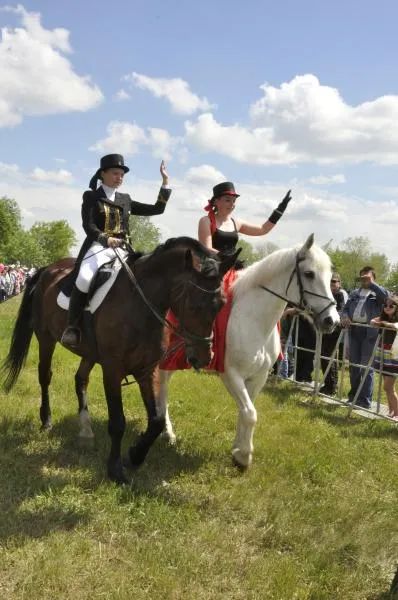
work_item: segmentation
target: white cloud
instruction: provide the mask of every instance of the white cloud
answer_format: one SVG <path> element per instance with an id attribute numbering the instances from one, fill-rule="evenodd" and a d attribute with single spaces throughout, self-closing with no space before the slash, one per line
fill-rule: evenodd
<path id="1" fill-rule="evenodd" d="M 209 110 L 212 106 L 205 97 L 201 98 L 191 91 L 189 84 L 185 80 L 178 78 L 169 79 L 165 78 L 152 78 L 148 76 L 133 72 L 122 79 L 130 82 L 134 87 L 151 92 L 156 98 L 165 98 L 171 105 L 173 112 L 183 115 L 189 115 L 199 111 Z"/>
<path id="2" fill-rule="evenodd" d="M 318 176 L 314 176 L 308 179 L 308 182 L 313 185 L 325 185 L 341 184 L 346 183 L 346 177 L 342 174 L 334 174 L 336 175 L 326 176 L 320 175 Z"/>
<path id="3" fill-rule="evenodd" d="M 0 173 L 5 176 L 18 176 L 20 172 L 19 166 L 15 164 L 8 164 L 1 162 L 0 163 Z"/>
<path id="4" fill-rule="evenodd" d="M 277 143 L 273 140 L 271 130 L 263 128 L 250 129 L 240 125 L 223 126 L 216 121 L 211 113 L 204 113 L 198 117 L 196 122 L 185 122 L 186 140 L 206 152 L 210 151 L 227 156 L 241 162 L 252 164 L 285 164 L 291 162 L 296 162 L 299 157 L 289 151 L 286 142 Z"/>
<path id="5" fill-rule="evenodd" d="M 149 137 L 148 142 L 152 148 L 152 152 L 153 156 L 162 159 L 169 161 L 172 157 L 174 151 L 178 148 L 181 143 L 181 138 L 171 136 L 168 131 L 163 129 L 157 128 L 149 128 Z"/>
<path id="6" fill-rule="evenodd" d="M 262 87 L 264 96 L 252 105 L 249 115 L 250 123 L 246 126 L 240 124 L 224 125 L 217 122 L 211 113 L 200 115 L 196 122 L 186 122 L 185 127 L 188 140 L 203 150 L 216 152 L 249 164 L 294 164 L 308 162 L 323 164 L 356 164 L 367 161 L 383 164 L 398 164 L 398 96 L 388 95 L 353 106 L 346 103 L 337 89 L 321 84 L 315 75 L 306 74 L 281 84 L 278 88 L 265 83 Z"/>
<path id="7" fill-rule="evenodd" d="M 71 184 L 74 180 L 72 175 L 69 171 L 62 169 L 55 171 L 47 171 L 39 167 L 36 167 L 29 176 L 30 179 L 36 181 L 43 182 L 55 183 L 67 185 Z"/>
<path id="8" fill-rule="evenodd" d="M 107 152 L 111 153 L 118 152 L 122 154 L 131 155 L 138 153 L 141 144 L 146 143 L 147 140 L 145 132 L 142 128 L 133 123 L 115 121 L 111 121 L 107 127 L 107 137 L 97 142 L 88 149 L 91 151 L 106 153 Z"/>
<path id="9" fill-rule="evenodd" d="M 398 186 L 386 186 L 384 187 L 377 187 L 376 189 L 377 193 L 378 193 L 385 196 L 389 196 L 398 197 Z"/>
<path id="10" fill-rule="evenodd" d="M 46 115 L 74 111 L 86 111 L 98 105 L 103 98 L 101 91 L 90 79 L 76 74 L 71 63 L 63 54 L 70 53 L 69 33 L 66 29 L 58 28 L 47 30 L 42 27 L 39 13 L 29 13 L 19 4 L 17 8 L 5 7 L 6 11 L 17 14 L 23 26 L 14 28 L 6 27 L 1 29 L 0 50 L 0 68 L 1 76 L 0 99 L 0 127 L 10 127 L 20 124 L 24 116 Z"/>
<path id="11" fill-rule="evenodd" d="M 189 183 L 203 184 L 208 183 L 214 185 L 218 183 L 226 180 L 226 177 L 219 171 L 212 166 L 207 164 L 194 167 L 191 167 L 187 172 L 185 178 Z"/>
<path id="12" fill-rule="evenodd" d="M 131 98 L 129 94 L 127 93 L 125 89 L 122 88 L 117 91 L 114 97 L 115 100 L 119 101 L 123 101 L 128 100 Z"/>
<path id="13" fill-rule="evenodd" d="M 89 148 L 89 150 L 99 152 L 119 152 L 126 155 L 138 154 L 142 146 L 150 146 L 153 156 L 161 159 L 170 160 L 174 151 L 180 147 L 181 143 L 181 138 L 171 136 L 167 130 L 156 128 L 148 128 L 147 131 L 133 123 L 116 121 L 111 121 L 107 127 L 107 137 L 97 142 Z"/>
<path id="14" fill-rule="evenodd" d="M 311 232 L 315 232 L 316 242 L 322 245 L 332 239 L 333 246 L 349 237 L 368 236 L 375 251 L 385 253 L 394 263 L 398 254 L 398 239 L 394 225 L 398 223 L 398 201 L 389 200 L 384 203 L 364 201 L 358 198 L 309 189 L 297 189 L 283 217 L 266 237 L 242 237 L 256 246 L 270 241 L 281 247 L 287 247 L 304 241 Z M 34 186 L 26 177 L 20 180 L 13 177 L 3 178 L 1 194 L 16 200 L 22 212 L 25 227 L 30 227 L 34 222 L 66 219 L 75 230 L 81 243 L 85 235 L 81 226 L 81 201 L 82 189 L 48 183 L 44 185 L 36 181 Z M 189 169 L 184 178 L 179 180 L 171 177 L 170 181 L 173 191 L 164 214 L 151 219 L 155 225 L 161 228 L 165 238 L 180 235 L 197 236 L 198 219 L 205 214 L 203 208 L 211 194 L 213 182 L 188 181 L 190 174 Z M 236 216 L 250 223 L 263 223 L 286 193 L 285 185 L 238 184 L 237 189 L 241 196 L 237 201 Z M 122 191 L 129 193 L 135 199 L 141 202 L 155 203 L 161 177 L 148 181 L 127 179 Z"/>
<path id="15" fill-rule="evenodd" d="M 40 167 L 35 167 L 32 172 L 27 174 L 23 172 L 17 164 L 8 164 L 0 162 L 0 173 L 2 176 L 2 183 L 5 184 L 8 182 L 18 182 L 22 185 L 23 184 L 36 183 L 40 184 L 47 183 L 52 183 L 64 185 L 69 185 L 75 181 L 72 175 L 69 171 L 62 169 L 56 171 L 46 170 Z"/>

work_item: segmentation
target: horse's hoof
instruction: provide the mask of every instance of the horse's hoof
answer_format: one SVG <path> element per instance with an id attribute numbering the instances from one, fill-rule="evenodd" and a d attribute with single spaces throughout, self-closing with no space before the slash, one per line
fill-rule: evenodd
<path id="1" fill-rule="evenodd" d="M 146 454 L 139 450 L 136 446 L 133 446 L 129 448 L 126 460 L 129 466 L 129 468 L 135 469 L 137 468 L 144 462 Z"/>
<path id="2" fill-rule="evenodd" d="M 86 449 L 91 450 L 95 448 L 95 439 L 92 437 L 81 437 L 79 436 L 78 440 L 78 444 L 81 449 Z"/>
<path id="3" fill-rule="evenodd" d="M 177 442 L 177 439 L 175 434 L 173 433 L 171 434 L 165 431 L 161 434 L 161 437 L 167 444 L 171 446 L 175 446 Z"/>
<path id="4" fill-rule="evenodd" d="M 118 485 L 129 485 L 129 482 L 124 473 L 123 468 L 122 461 L 120 458 L 117 462 L 113 463 L 108 463 L 108 475 L 109 479 Z"/>
<path id="5" fill-rule="evenodd" d="M 232 455 L 232 460 L 233 466 L 237 468 L 239 472 L 243 473 L 247 471 L 249 467 L 249 465 L 242 464 L 242 463 L 238 461 L 235 455 Z"/>
<path id="6" fill-rule="evenodd" d="M 109 479 L 117 485 L 120 486 L 125 485 L 129 485 L 130 483 L 129 481 L 124 474 L 122 469 L 109 469 L 108 467 L 108 475 Z"/>
<path id="7" fill-rule="evenodd" d="M 44 431 L 42 432 L 48 431 L 52 429 L 52 424 L 51 420 L 49 420 L 41 424 L 40 431 Z"/>
<path id="8" fill-rule="evenodd" d="M 244 472 L 250 467 L 252 460 L 251 454 L 243 453 L 238 448 L 234 448 L 232 452 L 232 461 L 234 465 L 240 472 Z"/>

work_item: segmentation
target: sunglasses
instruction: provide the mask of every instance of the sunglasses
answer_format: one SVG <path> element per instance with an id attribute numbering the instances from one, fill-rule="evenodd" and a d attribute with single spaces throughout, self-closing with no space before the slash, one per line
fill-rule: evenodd
<path id="1" fill-rule="evenodd" d="M 335 279 L 331 279 L 331 283 L 340 283 L 340 280 Z"/>
<path id="2" fill-rule="evenodd" d="M 384 304 L 385 308 L 397 308 L 398 305 L 396 303 L 392 302 L 385 302 Z"/>

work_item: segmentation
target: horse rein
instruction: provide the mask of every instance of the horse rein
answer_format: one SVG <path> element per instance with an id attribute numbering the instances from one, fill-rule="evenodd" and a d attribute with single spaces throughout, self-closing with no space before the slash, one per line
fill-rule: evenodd
<path id="1" fill-rule="evenodd" d="M 336 305 L 335 300 L 331 301 L 328 297 L 305 289 L 302 280 L 299 265 L 304 259 L 299 257 L 299 253 L 297 253 L 294 268 L 290 276 L 285 292 L 286 296 L 283 296 L 265 286 L 261 285 L 259 287 L 279 298 L 287 302 L 297 309 L 300 312 L 311 316 L 320 317 L 320 315 L 331 307 Z M 320 311 L 314 311 L 310 304 L 305 298 L 305 294 L 327 300 L 330 302 Z M 295 274 L 296 276 L 299 289 L 300 297 L 299 303 L 293 302 L 286 297 L 290 286 L 293 280 Z"/>
<path id="2" fill-rule="evenodd" d="M 123 259 L 116 248 L 113 249 L 127 275 L 130 280 L 146 305 L 161 324 L 166 327 L 172 330 L 186 341 L 195 341 L 210 346 L 213 340 L 213 335 L 207 336 L 200 336 L 187 330 L 181 324 L 178 328 L 165 317 L 162 317 L 154 305 L 148 300 L 143 291 L 131 269 L 127 263 Z M 221 286 L 214 290 L 208 290 L 190 281 L 183 283 L 183 285 L 190 284 L 194 287 L 204 292 L 212 294 L 220 293 Z"/>

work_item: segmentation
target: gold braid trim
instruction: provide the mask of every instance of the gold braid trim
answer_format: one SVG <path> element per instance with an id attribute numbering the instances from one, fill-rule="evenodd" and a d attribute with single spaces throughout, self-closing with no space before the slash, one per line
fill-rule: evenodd
<path id="1" fill-rule="evenodd" d="M 115 208 L 114 215 L 115 213 L 115 224 L 113 228 L 110 227 L 110 223 L 111 211 L 110 207 L 105 203 L 104 204 L 105 216 L 104 233 L 108 234 L 116 234 L 120 233 L 120 212 L 119 210 Z"/>

